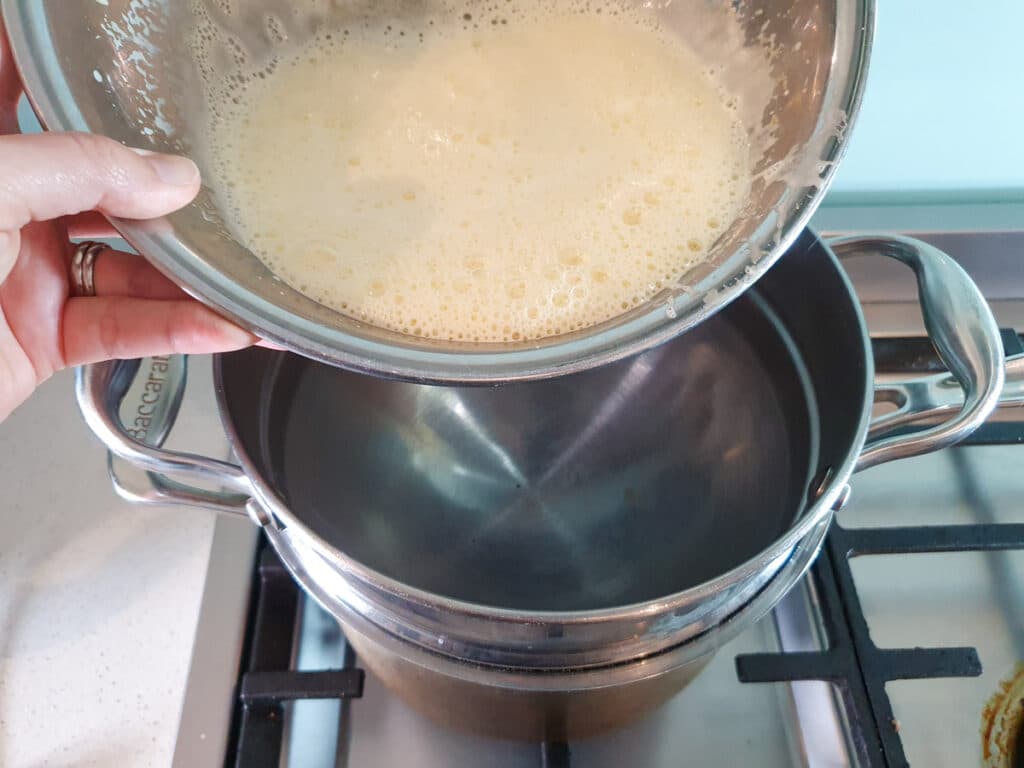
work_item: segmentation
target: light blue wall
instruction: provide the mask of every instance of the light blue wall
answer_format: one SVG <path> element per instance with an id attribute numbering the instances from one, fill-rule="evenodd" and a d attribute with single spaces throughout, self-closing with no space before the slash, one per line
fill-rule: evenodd
<path id="1" fill-rule="evenodd" d="M 878 0 L 876 39 L 863 107 L 846 159 L 837 174 L 828 203 L 873 202 L 891 195 L 894 200 L 1024 199 L 1024 0 Z"/>
<path id="2" fill-rule="evenodd" d="M 38 121 L 32 111 L 26 99 L 22 98 L 19 104 L 19 110 L 18 115 L 21 130 L 25 133 L 33 133 L 41 131 Z"/>

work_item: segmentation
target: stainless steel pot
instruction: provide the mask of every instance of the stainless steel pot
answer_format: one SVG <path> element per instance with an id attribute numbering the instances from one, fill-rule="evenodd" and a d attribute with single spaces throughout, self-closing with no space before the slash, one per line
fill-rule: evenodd
<path id="1" fill-rule="evenodd" d="M 622 722 L 663 700 L 693 676 L 711 652 L 770 609 L 807 569 L 855 470 L 949 446 L 979 426 L 1000 399 L 1005 372 L 996 324 L 977 288 L 952 260 L 924 243 L 901 238 L 855 238 L 825 243 L 805 232 L 768 276 L 728 309 L 680 338 L 629 360 L 574 376 L 494 388 L 444 388 L 371 379 L 294 356 L 255 348 L 216 359 L 220 412 L 239 461 L 238 465 L 161 449 L 177 411 L 186 374 L 183 359 L 106 363 L 78 372 L 78 397 L 87 422 L 113 454 L 148 471 L 148 486 L 132 489 L 113 475 L 120 494 L 143 503 L 184 503 L 249 517 L 262 528 L 296 579 L 343 624 L 366 665 L 404 696 L 446 721 L 533 735 L 546 728 L 577 732 Z M 859 305 L 834 254 L 880 252 L 909 264 L 918 276 L 925 320 L 936 347 L 953 374 L 873 387 L 871 348 Z M 1020 360 L 1013 360 L 1006 402 L 1024 402 Z M 937 415 L 946 420 L 907 434 L 892 431 Z M 897 409 L 872 421 L 876 401 Z M 440 691 L 460 692 L 437 712 Z"/>
<path id="2" fill-rule="evenodd" d="M 577 372 L 633 355 L 662 343 L 705 320 L 742 293 L 769 268 L 802 231 L 821 200 L 844 153 L 861 98 L 873 28 L 873 0 L 745 0 L 741 2 L 678 0 L 642 4 L 698 51 L 741 99 L 757 176 L 745 211 L 711 248 L 709 261 L 640 307 L 602 324 L 535 343 L 475 344 L 432 341 L 375 328 L 320 305 L 281 282 L 231 233 L 215 190 L 205 189 L 188 209 L 156 222 L 115 221 L 120 232 L 146 257 L 189 292 L 260 335 L 301 354 L 353 370 L 420 381 L 455 383 L 525 380 Z M 186 153 L 204 166 L 208 158 L 199 126 L 208 108 L 188 40 L 197 30 L 196 6 L 204 8 L 226 42 L 222 57 L 214 57 L 227 75 L 240 50 L 256 61 L 275 54 L 280 36 L 291 46 L 328 27 L 341 27 L 368 13 L 413 13 L 424 4 L 267 0 L 150 2 L 146 0 L 71 2 L 64 0 L 0 0 L 15 57 L 34 108 L 47 129 L 88 131 L 108 135 L 136 147 Z M 453 14 L 475 9 L 477 0 L 449 6 Z M 284 35 L 267 34 L 270 16 Z"/>

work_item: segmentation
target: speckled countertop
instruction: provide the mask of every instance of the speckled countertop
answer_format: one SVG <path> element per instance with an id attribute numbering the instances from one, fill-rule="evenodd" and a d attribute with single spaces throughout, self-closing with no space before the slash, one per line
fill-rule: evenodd
<path id="1" fill-rule="evenodd" d="M 116 498 L 106 475 L 104 451 L 87 429 L 74 403 L 72 374 L 67 371 L 52 380 L 0 427 L 0 487 L 3 533 L 0 539 L 0 765 L 10 768 L 46 766 L 167 766 L 173 756 L 216 516 L 199 510 L 136 507 Z M 192 371 L 193 385 L 182 414 L 181 430 L 197 448 L 222 452 L 224 443 L 206 371 L 201 362 Z"/>
<path id="2" fill-rule="evenodd" d="M 67 370 L 50 381 L 0 426 L 0 673 L 0 766 L 6 768 L 75 767 L 134 768 L 170 766 L 175 755 L 201 605 L 207 579 L 216 515 L 196 509 L 142 508 L 117 499 L 107 476 L 104 449 L 88 431 L 74 401 L 73 373 Z M 192 449 L 223 456 L 227 447 L 215 406 L 208 360 L 191 358 L 190 387 L 171 445 L 182 435 Z M 39 128 L 23 101 L 20 112 L 22 129 L 32 133 Z M 249 569 L 247 562 L 217 564 L 220 571 Z M 185 728 L 192 740 L 207 739 L 199 728 Z M 223 734 L 209 738 L 213 752 Z"/>

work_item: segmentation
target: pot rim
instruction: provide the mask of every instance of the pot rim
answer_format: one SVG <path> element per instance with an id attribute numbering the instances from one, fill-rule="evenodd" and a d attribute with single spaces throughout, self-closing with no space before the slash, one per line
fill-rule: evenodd
<path id="1" fill-rule="evenodd" d="M 874 362 L 870 340 L 862 308 L 847 274 L 826 241 L 808 228 L 808 234 L 832 262 L 850 298 L 850 306 L 859 329 L 864 367 L 864 397 L 857 429 L 857 437 L 840 466 L 834 468 L 817 500 L 795 519 L 789 528 L 756 555 L 713 579 L 677 592 L 637 603 L 593 610 L 563 611 L 528 611 L 483 605 L 440 595 L 405 584 L 359 562 L 317 534 L 289 509 L 287 504 L 261 476 L 251 458 L 238 448 L 241 443 L 230 417 L 223 377 L 222 355 L 214 361 L 215 390 L 222 424 L 254 493 L 254 500 L 267 514 L 266 529 L 289 530 L 288 536 L 299 534 L 317 554 L 337 569 L 375 590 L 446 614 L 499 623 L 579 625 L 635 621 L 676 611 L 706 599 L 757 575 L 805 539 L 817 524 L 831 515 L 854 471 L 866 440 L 873 408 Z M 762 303 L 763 311 L 772 311 Z"/>
<path id="2" fill-rule="evenodd" d="M 288 571 L 319 605 L 369 642 L 431 672 L 491 687 L 531 692 L 573 691 L 592 690 L 634 683 L 665 674 L 682 666 L 708 658 L 775 607 L 815 561 L 830 527 L 832 511 L 812 525 L 806 538 L 798 542 L 791 556 L 755 595 L 719 622 L 677 644 L 632 657 L 591 666 L 552 668 L 483 663 L 454 656 L 416 643 L 396 635 L 347 605 L 331 600 L 317 580 L 306 573 L 303 562 L 280 531 L 270 534 L 269 539 Z"/>

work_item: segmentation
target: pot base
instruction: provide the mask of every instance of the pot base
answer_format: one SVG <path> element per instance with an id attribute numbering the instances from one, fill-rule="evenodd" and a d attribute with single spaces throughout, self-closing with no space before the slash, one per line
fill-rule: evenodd
<path id="1" fill-rule="evenodd" d="M 490 738 L 524 741 L 569 741 L 589 738 L 627 726 L 659 708 L 680 692 L 701 673 L 713 658 L 713 653 L 673 669 L 643 677 L 643 660 L 624 666 L 637 668 L 636 680 L 632 682 L 574 690 L 538 691 L 497 687 L 439 674 L 393 653 L 382 652 L 373 641 L 346 627 L 346 636 L 365 668 L 374 675 L 397 697 L 441 727 Z"/>

